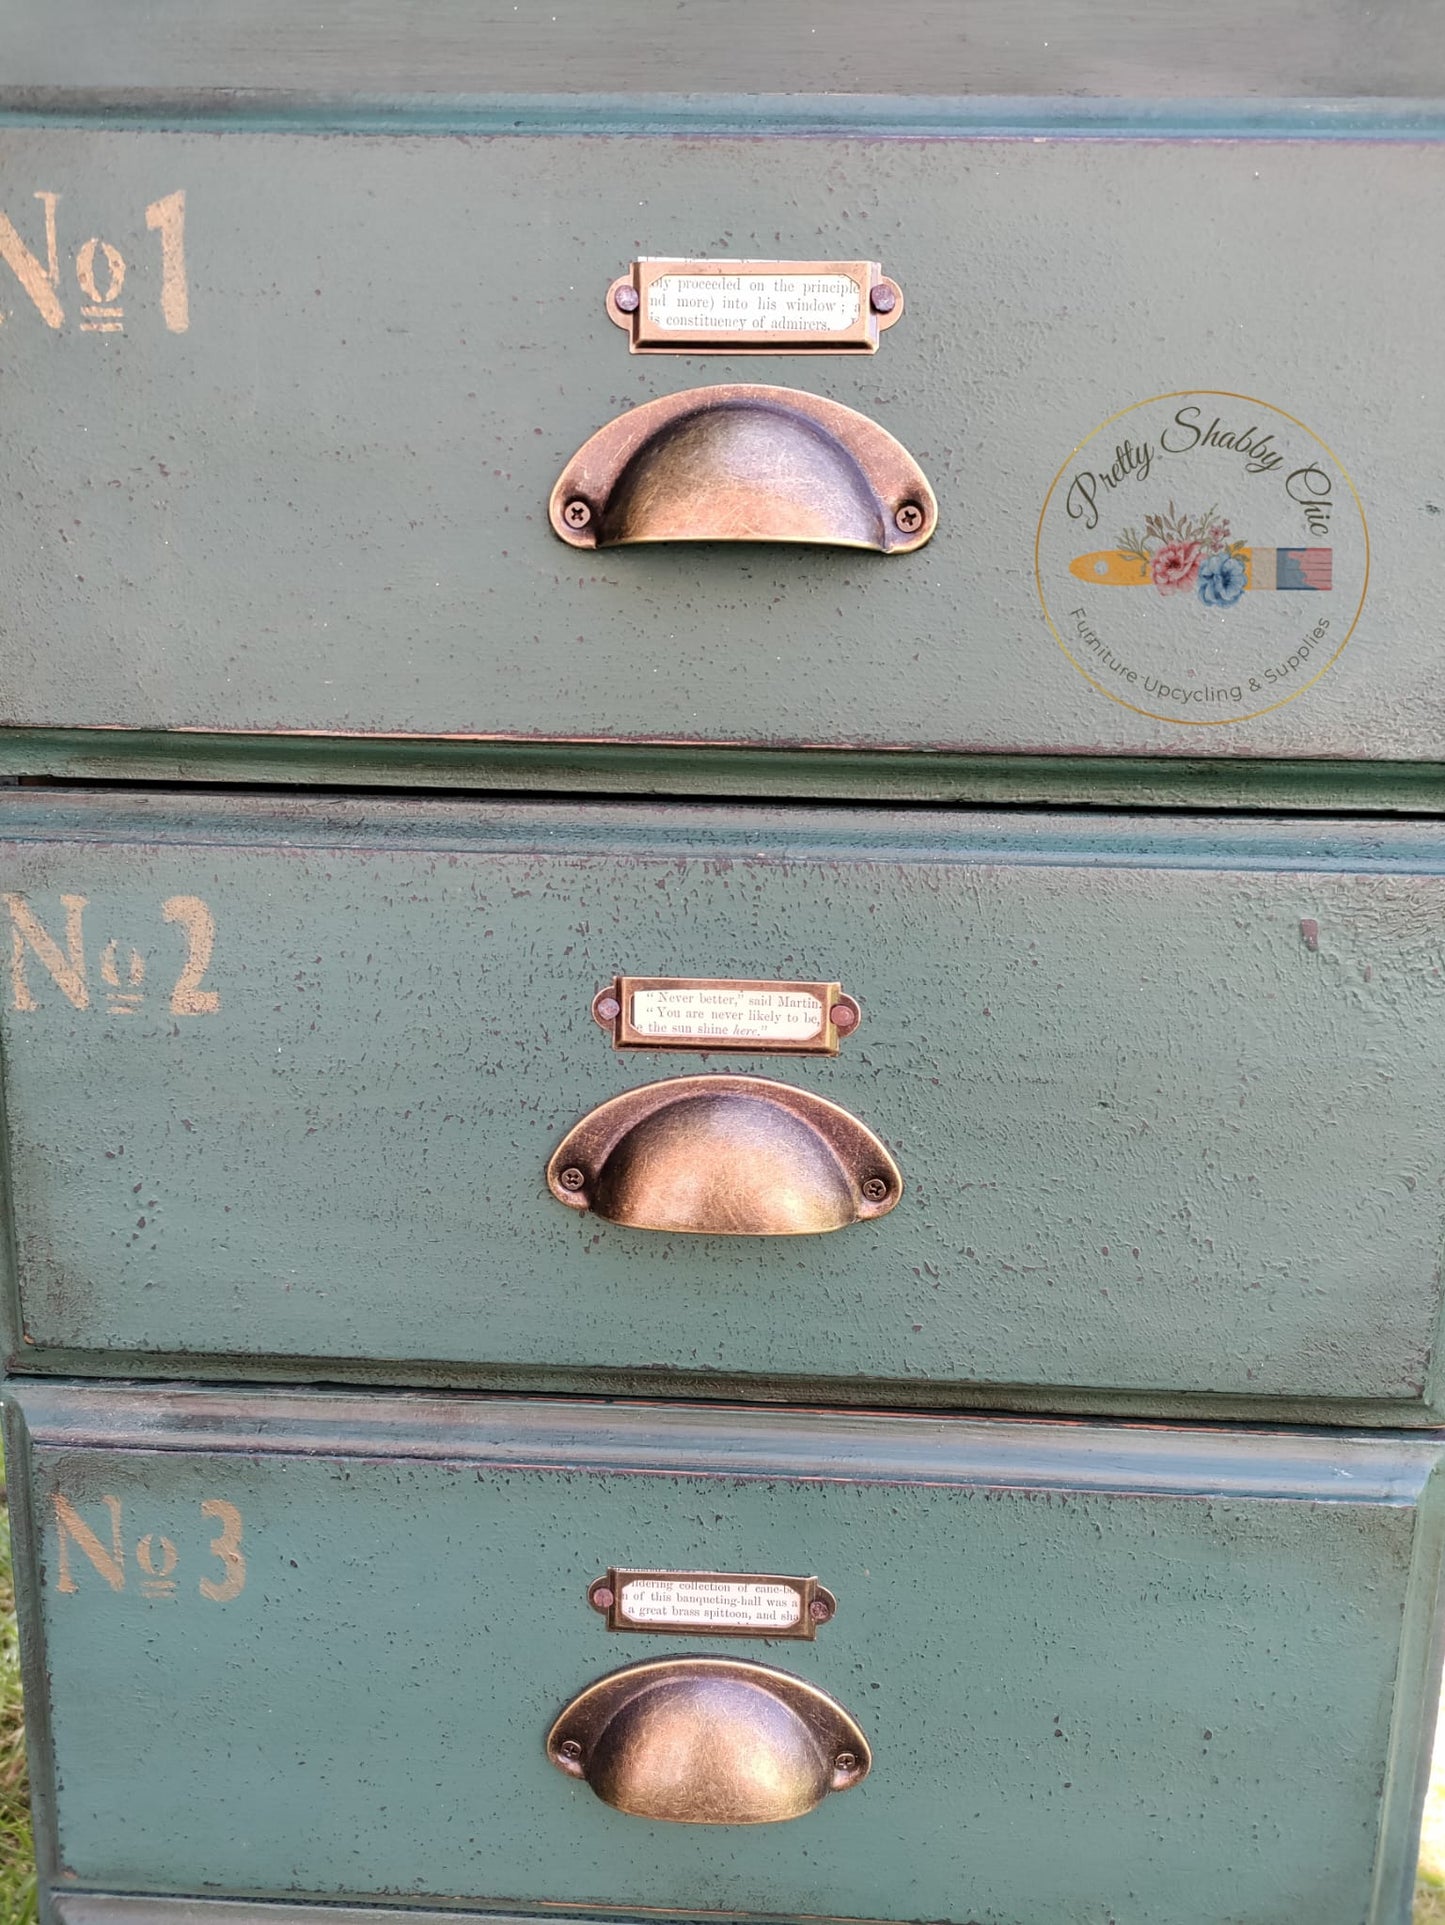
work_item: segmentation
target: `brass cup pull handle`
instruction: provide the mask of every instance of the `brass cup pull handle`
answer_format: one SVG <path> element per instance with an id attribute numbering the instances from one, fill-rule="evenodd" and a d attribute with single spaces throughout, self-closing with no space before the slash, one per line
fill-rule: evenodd
<path id="1" fill-rule="evenodd" d="M 597 1107 L 567 1134 L 548 1163 L 547 1182 L 558 1201 L 630 1227 L 679 1233 L 763 1236 L 823 1233 L 884 1215 L 894 1208 L 904 1188 L 898 1167 L 879 1139 L 848 1111 L 805 1090 L 756 1077 L 719 1074 L 670 1079 L 632 1090 Z"/>
<path id="2" fill-rule="evenodd" d="M 730 384 L 684 391 L 639 405 L 596 432 L 567 464 L 552 493 L 548 510 L 555 534 L 577 548 L 668 541 L 776 541 L 834 545 L 896 553 L 919 548 L 932 536 L 937 521 L 937 499 L 916 461 L 894 437 L 870 418 L 829 399 L 793 389 L 749 384 Z"/>
<path id="3" fill-rule="evenodd" d="M 560 1770 L 587 1783 L 600 1799 L 619 1811 L 653 1820 L 699 1824 L 762 1824 L 798 1817 L 815 1808 L 827 1794 L 857 1786 L 871 1769 L 871 1754 L 866 1738 L 851 1716 L 826 1693 L 789 1673 L 746 1661 L 704 1657 L 656 1659 L 610 1674 L 581 1692 L 558 1718 L 546 1738 L 547 1755 Z"/>

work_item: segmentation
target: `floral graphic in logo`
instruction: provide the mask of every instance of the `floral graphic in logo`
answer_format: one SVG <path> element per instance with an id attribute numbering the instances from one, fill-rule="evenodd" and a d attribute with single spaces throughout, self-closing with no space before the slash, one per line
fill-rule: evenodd
<path id="1" fill-rule="evenodd" d="M 1233 539 L 1229 521 L 1218 519 L 1215 507 L 1200 516 L 1178 513 L 1172 500 L 1166 513 L 1147 516 L 1142 534 L 1129 527 L 1118 536 L 1118 553 L 1138 561 L 1146 577 L 1162 596 L 1196 592 L 1200 601 L 1212 608 L 1229 608 L 1241 599 L 1248 581 L 1247 546 Z"/>
<path id="2" fill-rule="evenodd" d="M 1333 585 L 1333 549 L 1325 547 L 1291 548 L 1252 547 L 1233 538 L 1229 521 L 1217 519 L 1215 510 L 1197 518 L 1178 513 L 1171 501 L 1167 513 L 1147 516 L 1142 535 L 1132 527 L 1119 534 L 1117 548 L 1077 556 L 1068 564 L 1072 575 L 1095 586 L 1153 586 L 1162 597 L 1192 593 L 1207 607 L 1223 609 L 1235 606 L 1247 590 L 1329 592 Z"/>
<path id="3" fill-rule="evenodd" d="M 1208 554 L 1201 564 L 1199 571 L 1199 599 L 1209 606 L 1222 608 L 1233 606 L 1243 595 L 1247 580 L 1247 568 L 1244 559 L 1233 552 Z"/>
<path id="4" fill-rule="evenodd" d="M 1208 726 L 1252 721 L 1303 694 L 1332 666 L 1356 630 L 1370 577 L 1369 535 L 1357 492 L 1329 446 L 1297 418 L 1260 399 L 1226 391 L 1180 389 L 1122 408 L 1072 447 L 1045 493 L 1034 539 L 1035 574 L 1043 617 L 1065 657 L 1096 691 L 1128 710 L 1164 723 Z"/>

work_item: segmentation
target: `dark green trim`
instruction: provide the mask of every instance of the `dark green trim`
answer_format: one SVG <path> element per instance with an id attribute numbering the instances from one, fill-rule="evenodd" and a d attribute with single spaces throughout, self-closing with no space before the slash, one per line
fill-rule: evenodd
<path id="1" fill-rule="evenodd" d="M 19 787 L 0 795 L 0 836 L 15 846 L 51 843 L 118 848 L 237 848 L 273 854 L 281 850 L 417 850 L 427 855 L 564 856 L 626 864 L 647 860 L 922 865 L 928 868 L 1003 863 L 1016 872 L 1035 866 L 1363 875 L 1445 876 L 1445 825 L 1433 818 L 1383 824 L 1348 815 L 1271 816 L 1201 812 L 933 810 L 698 802 L 694 807 L 640 798 L 482 797 L 251 793 L 197 789 L 170 791 L 63 786 Z"/>
<path id="2" fill-rule="evenodd" d="M 1441 1613 L 1442 1572 L 1445 1568 L 1445 1504 L 1441 1501 L 1438 1467 L 1431 1480 L 1433 1488 L 1419 1507 L 1393 1701 L 1388 1760 L 1383 1782 L 1382 1809 L 1375 1868 L 1373 1916 L 1383 1919 L 1411 1917 L 1420 1842 L 1420 1819 L 1432 1772 L 1435 1731 L 1433 1718 L 1412 1721 L 1406 1708 L 1411 1702 L 1435 1704 L 1438 1695 L 1445 1642 L 1445 1617 Z"/>
<path id="3" fill-rule="evenodd" d="M 278 1455 L 381 1462 L 428 1461 L 564 1476 L 716 1477 L 786 1483 L 825 1474 L 832 1483 L 999 1489 L 1415 1507 L 1441 1466 L 1445 1440 L 1438 1434 L 1380 1439 L 1342 1431 L 1059 1422 L 1030 1417 L 915 1417 L 867 1411 L 727 1407 L 663 1401 L 618 1404 L 599 1399 L 376 1395 L 312 1388 L 281 1396 L 266 1387 L 151 1384 L 120 1392 L 94 1382 L 7 1383 L 3 1395 L 22 1412 L 31 1450 L 243 1455 L 252 1461 Z"/>
<path id="4" fill-rule="evenodd" d="M 96 1385 L 156 1379 L 242 1385 L 257 1382 L 305 1389 L 321 1383 L 340 1389 L 481 1393 L 506 1397 L 564 1399 L 689 1399 L 696 1410 L 745 1402 L 757 1408 L 828 1407 L 838 1417 L 850 1412 L 862 1421 L 870 1410 L 961 1418 L 1102 1419 L 1179 1424 L 1206 1422 L 1272 1427 L 1305 1426 L 1332 1430 L 1436 1432 L 1445 1416 L 1437 1402 L 1236 1395 L 937 1381 L 792 1376 L 774 1379 L 735 1374 L 658 1370 L 536 1367 L 298 1358 L 259 1352 L 241 1359 L 172 1352 L 103 1352 L 29 1345 L 8 1360 L 11 1393 L 29 1402 L 45 1378 L 86 1378 Z"/>
<path id="5" fill-rule="evenodd" d="M 1068 96 L 938 96 L 842 94 L 633 94 L 333 95 L 263 89 L 199 91 L 23 88 L 0 89 L 0 126 L 95 127 L 109 130 L 291 132 L 321 134 L 710 136 L 817 135 L 921 138 L 1435 140 L 1445 138 L 1445 100 L 1372 97 L 1315 99 L 1109 99 Z"/>
<path id="6" fill-rule="evenodd" d="M 42 1925 L 458 1925 L 459 1920 L 478 1919 L 489 1925 L 541 1925 L 542 1920 L 565 1919 L 569 1924 L 654 1925 L 659 1918 L 678 1919 L 677 1913 L 586 1910 L 549 1904 L 544 1913 L 500 1912 L 482 1902 L 459 1899 L 449 1909 L 397 1901 L 392 1895 L 374 1904 L 358 1901 L 339 1903 L 329 1897 L 313 1901 L 205 1896 L 156 1896 L 80 1890 L 71 1884 L 48 1894 L 49 1911 Z M 884 1921 L 850 1919 L 837 1925 L 887 1925 Z M 742 1914 L 708 1914 L 730 1923 Z M 746 1917 L 756 1920 L 772 1916 L 753 1912 Z"/>
<path id="7" fill-rule="evenodd" d="M 1347 813 L 1445 813 L 1445 763 L 944 753 L 716 746 L 484 742 L 438 739 L 81 730 L 0 731 L 0 777 L 43 776 L 73 781 L 538 791 L 849 801 L 1325 811 Z"/>
<path id="8" fill-rule="evenodd" d="M 29 1426 L 19 1403 L 0 1384 L 0 1416 L 3 1420 L 5 1459 L 13 1567 L 16 1583 L 18 1644 L 25 1713 L 34 1853 L 42 1897 L 61 1872 L 57 1789 L 54 1765 L 55 1751 L 51 1717 L 50 1678 L 38 1592 L 42 1558 L 42 1534 L 35 1513 L 35 1466 Z"/>

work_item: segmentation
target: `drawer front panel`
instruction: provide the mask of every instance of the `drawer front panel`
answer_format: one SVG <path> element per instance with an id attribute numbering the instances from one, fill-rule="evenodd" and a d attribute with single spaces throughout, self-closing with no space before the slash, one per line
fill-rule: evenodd
<path id="1" fill-rule="evenodd" d="M 124 21 L 96 0 L 19 0 L 0 18 L 0 66 L 11 102 L 55 106 L 52 89 L 121 92 L 126 107 L 145 99 L 195 104 L 198 89 L 223 89 L 226 105 L 260 89 L 272 114 L 289 96 L 315 119 L 340 99 L 357 99 L 376 114 L 410 93 L 435 119 L 463 96 L 568 95 L 580 120 L 602 92 L 627 97 L 656 119 L 680 104 L 665 90 L 688 89 L 681 111 L 700 117 L 699 95 L 746 96 L 754 117 L 766 113 L 770 95 L 819 96 L 819 122 L 836 125 L 861 89 L 864 109 L 879 96 L 1073 96 L 1082 120 L 1088 96 L 1113 96 L 1124 80 L 1134 94 L 1174 102 L 1226 103 L 1242 123 L 1262 118 L 1260 102 L 1303 96 L 1306 119 L 1315 95 L 1411 107 L 1445 96 L 1445 56 L 1430 16 L 1411 11 L 1376 19 L 1356 0 L 1284 0 L 1262 18 L 1242 0 L 1222 0 L 1214 18 L 1220 38 L 1199 34 L 1196 17 L 1178 4 L 1078 16 L 1066 7 L 1034 4 L 1033 22 L 1048 38 L 1020 33 L 1014 0 L 973 0 L 965 35 L 946 6 L 921 11 L 904 35 L 865 0 L 833 0 L 781 11 L 768 0 L 734 0 L 726 20 L 689 11 L 660 18 L 646 0 L 555 0 L 542 18 L 502 0 L 413 0 L 404 22 L 366 6 L 322 0 L 249 0 L 243 11 L 214 14 L 182 0 L 159 0 Z M 1236 36 L 1251 32 L 1248 73 L 1241 71 Z"/>
<path id="2" fill-rule="evenodd" d="M 1328 1417 L 1430 1420 L 1442 1226 L 1440 901 L 1445 833 L 1431 826 L 1240 824 L 1008 816 L 151 799 L 14 793 L 6 803 L 3 1051 L 22 1369 L 327 1374 L 572 1388 L 688 1377 L 699 1387 L 890 1398 L 1257 1411 L 1274 1398 Z M 669 1235 L 563 1209 L 543 1181 L 549 1156 L 593 1106 L 683 1072 L 764 1075 L 845 1107 L 895 1155 L 907 1187 L 890 1215 L 824 1236 Z M 617 973 L 841 981 L 864 1015 L 834 1058 L 614 1051 L 589 1006 Z"/>
<path id="3" fill-rule="evenodd" d="M 1356 1924 L 1403 1917 L 1422 1730 L 1433 1690 L 1427 1618 L 1438 1562 L 1438 1443 L 1373 1438 L 560 1405 L 414 1397 L 33 1387 L 21 1391 L 11 1459 L 25 1493 L 32 1676 L 51 1849 L 73 1891 L 165 1892 L 605 1910 L 1162 1925 Z M 727 1654 L 783 1668 L 844 1704 L 874 1751 L 869 1779 L 793 1822 L 744 1828 L 652 1823 L 614 1811 L 551 1767 L 542 1740 L 565 1703 L 596 1678 L 642 1659 L 706 1654 L 717 1646 L 674 1634 L 608 1635 L 585 1592 L 612 1563 L 668 1569 L 816 1572 L 838 1598 L 814 1642 L 730 1644 Z"/>
<path id="4" fill-rule="evenodd" d="M 1445 495 L 1433 415 L 1434 339 L 1418 318 L 1445 308 L 1445 262 L 1417 240 L 1445 215 L 1445 149 L 1426 142 L 426 137 L 34 129 L 3 134 L 11 254 L 1 262 L 8 433 L 26 480 L 0 508 L 13 574 L 3 646 L 4 720 L 23 728 L 304 732 L 364 736 L 1051 753 L 1432 761 L 1445 755 L 1434 671 L 1442 608 L 1434 518 Z M 841 549 L 680 544 L 584 553 L 564 548 L 547 524 L 548 492 L 583 441 L 635 402 L 738 377 L 811 389 L 872 415 L 916 455 L 940 496 L 938 532 L 924 551 L 885 559 Z M 632 358 L 603 308 L 607 285 L 639 254 L 744 252 L 880 259 L 906 290 L 907 313 L 872 357 Z M 1077 560 L 1166 513 L 1219 514 L 1257 555 L 1302 547 L 1335 555 L 1329 591 L 1246 595 L 1237 606 L 1074 582 L 1045 529 L 1042 607 L 1035 549 L 1046 495 L 1081 443 L 1124 409 L 1184 390 L 1215 395 L 1195 425 L 1242 450 L 1163 454 L 1158 423 L 1107 428 L 1080 461 L 1105 505 L 1077 518 Z M 1333 477 L 1325 522 L 1288 485 L 1320 461 Z M 118 321 L 86 321 L 87 288 L 121 274 Z M 58 281 L 47 279 L 46 195 L 54 196 Z M 1243 452 L 1272 429 L 1278 473 Z M 176 263 L 183 194 L 185 314 Z M 1218 268 L 1243 246 L 1248 276 Z"/>

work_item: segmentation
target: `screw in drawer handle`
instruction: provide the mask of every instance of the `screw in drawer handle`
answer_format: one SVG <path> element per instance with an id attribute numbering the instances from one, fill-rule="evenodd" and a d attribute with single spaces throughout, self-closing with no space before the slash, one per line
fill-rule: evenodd
<path id="1" fill-rule="evenodd" d="M 586 1782 L 601 1800 L 619 1811 L 653 1820 L 712 1825 L 773 1823 L 801 1816 L 816 1807 L 827 1794 L 859 1785 L 872 1766 L 869 1743 L 852 1717 L 826 1693 L 788 1672 L 746 1661 L 701 1657 L 656 1659 L 621 1670 L 596 1681 L 569 1704 L 547 1734 L 546 1753 L 559 1770 Z"/>
<path id="2" fill-rule="evenodd" d="M 896 439 L 872 419 L 827 398 L 788 388 L 732 384 L 683 391 L 633 408 L 595 433 L 571 459 L 552 492 L 548 513 L 555 533 L 572 546 L 586 548 L 669 541 L 774 541 L 832 545 L 899 553 L 919 548 L 931 538 L 937 522 L 936 496 L 915 460 Z"/>
<path id="3" fill-rule="evenodd" d="M 634 1228 L 684 1233 L 759 1236 L 824 1233 L 884 1215 L 895 1207 L 904 1188 L 899 1168 L 877 1137 L 846 1110 L 803 1089 L 756 1077 L 719 1074 L 670 1079 L 634 1089 L 595 1108 L 565 1136 L 547 1165 L 547 1183 L 559 1202 Z"/>

